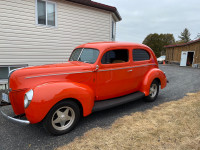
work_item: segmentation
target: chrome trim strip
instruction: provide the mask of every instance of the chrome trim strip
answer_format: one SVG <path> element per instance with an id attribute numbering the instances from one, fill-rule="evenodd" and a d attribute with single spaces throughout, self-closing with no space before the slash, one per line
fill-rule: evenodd
<path id="1" fill-rule="evenodd" d="M 4 118 L 14 123 L 18 123 L 20 124 L 27 125 L 31 123 L 27 120 L 24 120 L 13 118 L 5 114 L 4 112 L 0 111 Z"/>
<path id="2" fill-rule="evenodd" d="M 150 65 L 155 66 L 157 66 L 157 64 L 146 64 L 146 65 L 134 66 L 133 68 L 143 67 L 148 66 L 152 66 Z"/>
<path id="3" fill-rule="evenodd" d="M 150 66 L 152 65 L 153 67 L 154 65 L 157 66 L 156 64 L 145 64 L 147 65 L 142 65 L 130 67 L 120 68 L 114 69 L 100 70 L 98 72 L 110 71 L 117 70 L 130 69 L 141 67 Z"/>
<path id="4" fill-rule="evenodd" d="M 134 67 L 124 67 L 126 68 L 121 68 L 113 69 L 101 70 L 97 71 L 97 72 L 101 72 L 110 71 L 117 70 L 130 69 Z"/>
<path id="5" fill-rule="evenodd" d="M 76 74 L 85 73 L 90 73 L 94 71 L 86 71 L 84 72 L 78 72 L 66 73 L 54 74 L 44 75 L 34 76 L 26 77 L 26 79 L 34 78 L 43 77 L 53 76 L 64 75 Z"/>
<path id="6" fill-rule="evenodd" d="M 26 79 L 34 78 L 43 77 L 53 76 L 64 75 L 76 74 L 87 73 L 91 73 L 95 71 L 86 71 L 84 72 L 78 72 L 66 73 L 54 74 L 44 75 L 34 76 L 26 77 Z M 148 66 L 153 65 L 157 65 L 155 64 L 145 64 L 147 65 L 142 65 L 130 67 L 120 68 L 114 69 L 100 70 L 96 71 L 99 72 L 110 71 L 117 70 L 130 69 L 135 68 Z"/>

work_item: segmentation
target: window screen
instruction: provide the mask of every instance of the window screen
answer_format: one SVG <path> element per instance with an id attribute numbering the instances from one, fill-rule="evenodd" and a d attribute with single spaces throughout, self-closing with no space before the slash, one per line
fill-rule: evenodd
<path id="1" fill-rule="evenodd" d="M 108 64 L 121 63 L 128 62 L 129 58 L 128 60 L 128 50 L 111 50 L 113 51 L 109 51 L 105 53 L 101 61 L 102 64 Z"/>
<path id="2" fill-rule="evenodd" d="M 38 0 L 37 5 L 38 3 L 38 24 L 41 24 L 46 25 L 46 2 L 44 1 Z"/>
<path id="3" fill-rule="evenodd" d="M 133 52 L 133 61 L 139 61 L 150 60 L 150 56 L 148 52 L 146 50 L 140 49 L 134 49 Z"/>

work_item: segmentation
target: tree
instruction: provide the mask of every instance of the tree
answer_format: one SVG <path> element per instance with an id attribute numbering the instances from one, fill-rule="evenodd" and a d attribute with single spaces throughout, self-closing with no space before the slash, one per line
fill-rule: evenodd
<path id="1" fill-rule="evenodd" d="M 198 33 L 196 39 L 195 37 L 196 41 L 198 39 L 200 39 L 200 33 Z"/>
<path id="2" fill-rule="evenodd" d="M 177 42 L 179 43 L 186 43 L 190 41 L 191 41 L 190 36 L 191 35 L 188 29 L 186 27 L 183 31 L 182 33 L 181 31 L 181 35 L 177 37 L 181 40 L 179 41 Z"/>
<path id="3" fill-rule="evenodd" d="M 160 53 L 164 51 L 165 54 L 166 49 L 163 47 L 166 45 L 170 45 L 175 43 L 175 40 L 173 34 L 160 34 L 160 35 L 156 33 L 152 34 L 150 34 L 144 39 L 143 44 L 144 44 L 150 47 L 154 52 L 157 57 L 158 57 L 162 54 Z"/>

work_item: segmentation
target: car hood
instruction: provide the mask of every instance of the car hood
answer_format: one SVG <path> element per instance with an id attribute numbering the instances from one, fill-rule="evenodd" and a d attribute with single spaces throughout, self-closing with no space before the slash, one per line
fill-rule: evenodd
<path id="1" fill-rule="evenodd" d="M 19 69 L 15 71 L 10 75 L 9 84 L 10 88 L 13 90 L 21 89 L 26 88 L 30 88 L 34 86 L 39 85 L 46 82 L 53 82 L 58 81 L 56 82 L 63 81 L 72 80 L 76 80 L 76 82 L 81 82 L 88 79 L 86 78 L 90 76 L 85 76 L 84 78 L 80 76 L 79 74 L 80 78 L 73 79 L 73 78 L 71 75 L 69 78 L 69 75 L 85 73 L 90 72 L 92 72 L 92 65 L 87 63 L 79 62 L 75 61 L 77 62 L 68 62 L 60 64 L 55 64 L 38 66 L 23 68 Z"/>

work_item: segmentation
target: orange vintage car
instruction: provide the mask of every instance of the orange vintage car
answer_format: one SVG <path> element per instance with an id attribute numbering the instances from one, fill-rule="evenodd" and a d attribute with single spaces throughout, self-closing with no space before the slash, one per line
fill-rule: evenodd
<path id="1" fill-rule="evenodd" d="M 24 124 L 35 124 L 42 121 L 46 130 L 55 135 L 59 135 L 64 134 L 72 130 L 76 125 L 81 117 L 87 116 L 96 111 L 100 111 L 106 109 L 139 99 L 143 99 L 149 102 L 156 100 L 159 92 L 159 85 L 162 89 L 166 87 L 167 81 L 165 74 L 158 67 L 157 60 L 153 51 L 145 45 L 132 43 L 106 42 L 101 42 L 97 43 L 90 43 L 78 46 L 72 53 L 68 62 L 60 64 L 56 64 L 22 68 L 11 72 L 9 78 L 9 100 L 3 102 L 4 105 L 11 103 L 14 113 L 18 116 L 12 117 L 8 116 L 3 112 L 1 111 L 4 117 L 12 121 Z M 27 117 L 26 120 L 19 119 L 23 116 Z"/>

